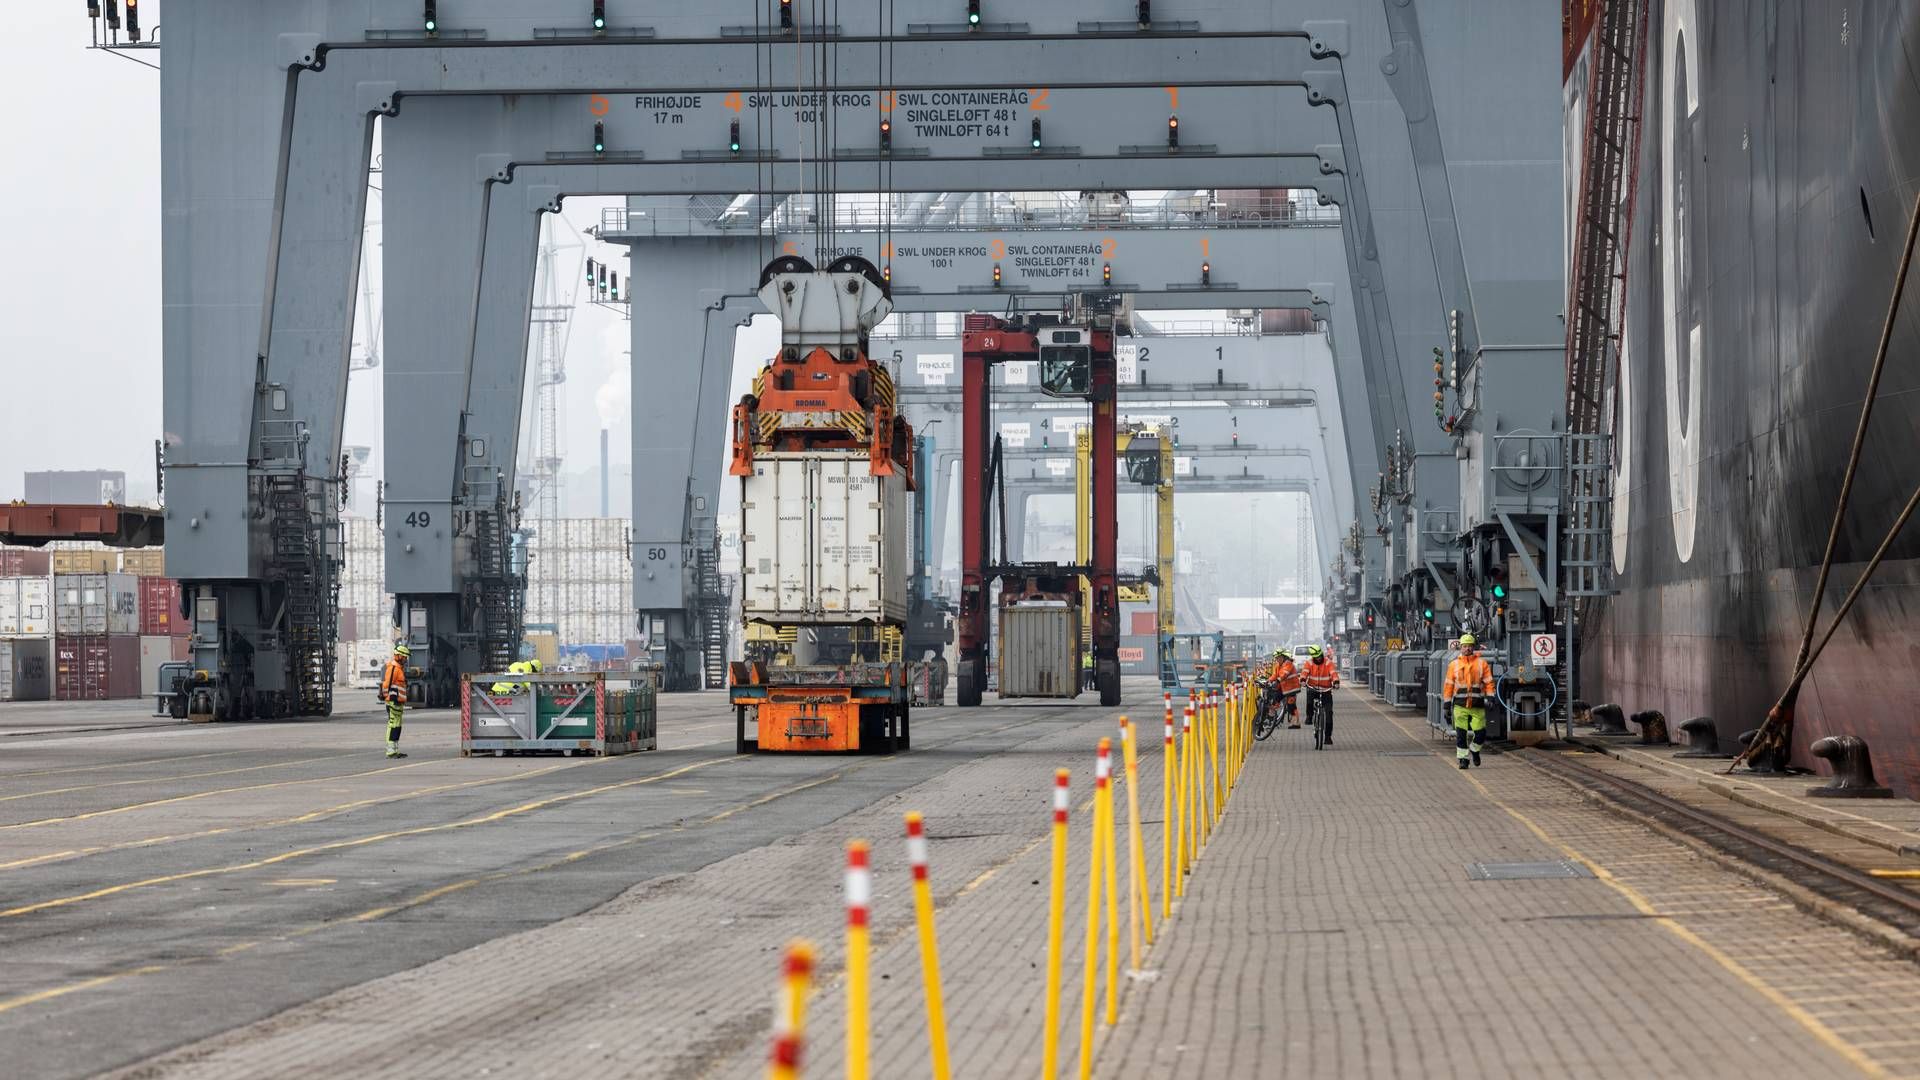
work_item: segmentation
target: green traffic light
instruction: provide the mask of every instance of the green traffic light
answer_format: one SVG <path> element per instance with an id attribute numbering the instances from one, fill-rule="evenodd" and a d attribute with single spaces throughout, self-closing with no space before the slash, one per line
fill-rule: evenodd
<path id="1" fill-rule="evenodd" d="M 969 23 L 977 25 L 980 21 L 980 15 L 977 13 L 969 13 Z"/>
<path id="2" fill-rule="evenodd" d="M 425 30 L 429 33 L 437 32 L 437 22 L 434 20 L 428 19 L 425 24 Z"/>
<path id="3" fill-rule="evenodd" d="M 1505 599 L 1506 593 L 1503 585 L 1497 584 L 1493 586 L 1492 595 L 1497 599 Z"/>

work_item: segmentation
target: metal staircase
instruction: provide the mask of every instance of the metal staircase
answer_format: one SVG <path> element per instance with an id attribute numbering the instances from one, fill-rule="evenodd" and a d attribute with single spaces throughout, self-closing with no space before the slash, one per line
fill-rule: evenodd
<path id="1" fill-rule="evenodd" d="M 506 514 L 495 508 L 474 512 L 473 550 L 477 580 L 477 597 L 480 661 L 486 671 L 502 671 L 518 659 L 524 621 L 525 581 L 514 574 L 511 562 L 511 525 Z"/>
<path id="2" fill-rule="evenodd" d="M 1579 203 L 1576 218 L 1568 317 L 1568 414 L 1570 430 L 1578 434 L 1597 433 L 1608 418 L 1607 400 L 1618 382 L 1613 370 L 1624 301 L 1625 261 L 1631 236 L 1631 209 L 1637 187 L 1645 41 L 1648 23 L 1647 0 L 1603 0 L 1603 9 L 1594 27 Z"/>
<path id="3" fill-rule="evenodd" d="M 727 677 L 727 630 L 732 598 L 731 580 L 721 570 L 718 536 L 710 520 L 696 526 L 693 545 L 703 685 L 708 690 L 725 688 Z"/>
<path id="4" fill-rule="evenodd" d="M 283 589 L 282 642 L 289 660 L 290 684 L 286 699 L 256 703 L 256 709 L 267 715 L 329 715 L 331 710 L 338 597 L 337 563 L 322 533 L 321 516 L 314 507 L 318 496 L 304 473 L 269 474 L 265 477 L 272 557 L 267 576 Z"/>

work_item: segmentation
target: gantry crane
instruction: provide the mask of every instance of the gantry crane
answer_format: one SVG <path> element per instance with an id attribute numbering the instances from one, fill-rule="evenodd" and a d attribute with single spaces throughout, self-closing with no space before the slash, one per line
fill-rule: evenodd
<path id="1" fill-rule="evenodd" d="M 1156 507 L 1156 538 L 1154 566 L 1135 580 L 1122 580 L 1119 585 L 1120 601 L 1145 600 L 1137 591 L 1151 584 L 1156 608 L 1156 650 L 1162 650 L 1175 628 L 1173 569 L 1175 553 L 1174 522 L 1174 460 L 1172 439 L 1155 424 L 1133 423 L 1115 433 L 1116 452 L 1126 465 L 1127 479 L 1137 485 L 1153 487 Z M 1084 564 L 1091 559 L 1092 540 L 1089 524 L 1092 519 L 1092 432 L 1082 429 L 1076 433 L 1076 559 Z M 1083 582 L 1084 603 L 1091 607 L 1090 584 Z M 1085 643 L 1091 648 L 1091 624 L 1087 625 Z"/>

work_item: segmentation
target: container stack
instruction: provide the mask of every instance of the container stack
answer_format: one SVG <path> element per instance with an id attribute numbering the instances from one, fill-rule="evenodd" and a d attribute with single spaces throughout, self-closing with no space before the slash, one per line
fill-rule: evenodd
<path id="1" fill-rule="evenodd" d="M 53 581 L 54 606 L 54 697 L 58 700 L 104 700 L 134 698 L 141 694 L 141 585 L 138 576 L 121 573 L 62 573 L 57 569 L 62 553 L 56 553 Z"/>
<path id="2" fill-rule="evenodd" d="M 165 577 L 142 576 L 138 578 L 139 602 L 139 679 L 141 696 L 152 696 L 160 690 L 160 668 L 164 664 L 188 659 L 190 652 L 190 627 L 181 612 L 179 584 Z"/>
<path id="3" fill-rule="evenodd" d="M 164 550 L 159 548 L 116 550 L 96 543 L 71 541 L 50 543 L 45 549 L 0 547 L 0 701 L 63 700 L 100 700 L 138 697 L 158 690 L 159 665 L 188 657 L 191 626 L 182 614 L 178 583 L 164 576 Z"/>
<path id="4" fill-rule="evenodd" d="M 36 549 L 0 548 L 0 702 L 48 700 L 51 692 L 53 613 L 50 552 Z"/>

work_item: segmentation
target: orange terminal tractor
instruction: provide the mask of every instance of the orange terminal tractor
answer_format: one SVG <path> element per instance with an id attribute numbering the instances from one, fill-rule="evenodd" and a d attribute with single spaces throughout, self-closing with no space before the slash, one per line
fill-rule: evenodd
<path id="1" fill-rule="evenodd" d="M 782 324 L 782 346 L 733 410 L 730 474 L 741 478 L 740 611 L 746 637 L 746 658 L 730 665 L 730 697 L 736 713 L 736 751 L 845 751 L 905 749 L 910 743 L 908 667 L 902 645 L 912 586 L 909 541 L 914 468 L 912 429 L 897 416 L 894 377 L 868 355 L 868 333 L 892 310 L 888 281 L 869 261 L 842 256 L 821 272 L 804 259 L 791 255 L 767 264 L 758 294 Z"/>

